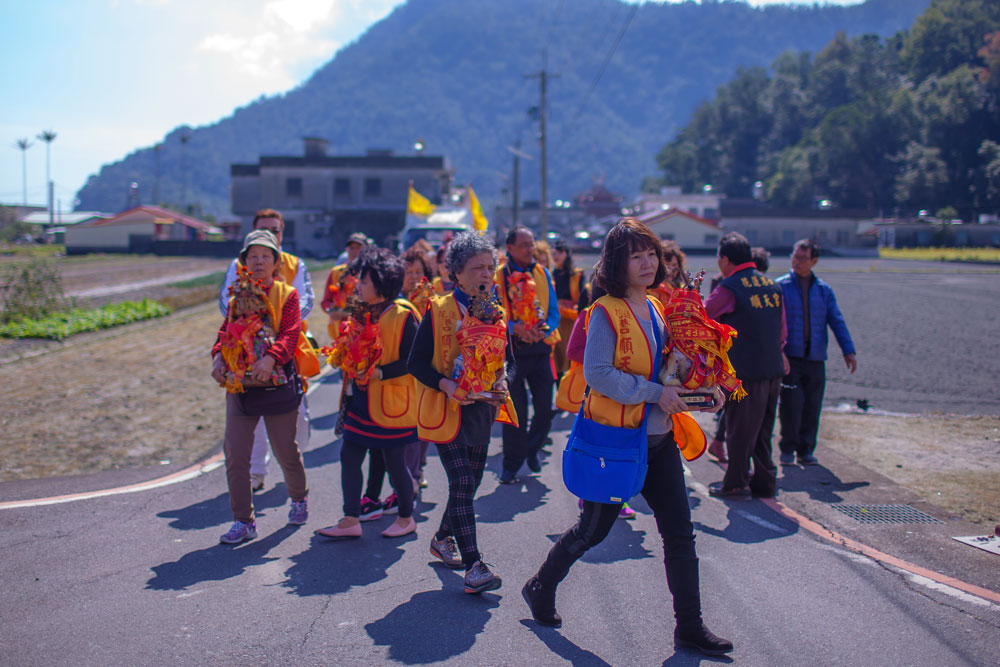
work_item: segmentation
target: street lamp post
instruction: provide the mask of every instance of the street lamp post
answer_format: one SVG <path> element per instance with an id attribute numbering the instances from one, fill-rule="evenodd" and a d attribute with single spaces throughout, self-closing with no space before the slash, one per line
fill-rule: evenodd
<path id="1" fill-rule="evenodd" d="M 15 145 L 22 153 L 22 204 L 27 207 L 26 167 L 26 150 L 34 144 L 26 138 L 21 138 L 16 141 Z"/>
<path id="2" fill-rule="evenodd" d="M 46 143 L 46 178 L 47 206 L 49 214 L 49 227 L 54 226 L 54 215 L 53 186 L 50 175 L 50 149 L 52 141 L 57 137 L 57 133 L 51 130 L 44 130 L 36 137 Z"/>

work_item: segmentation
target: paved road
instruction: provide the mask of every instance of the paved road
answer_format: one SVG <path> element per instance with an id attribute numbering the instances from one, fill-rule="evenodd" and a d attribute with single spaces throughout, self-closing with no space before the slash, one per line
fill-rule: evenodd
<path id="1" fill-rule="evenodd" d="M 361 540 L 334 544 L 313 536 L 313 531 L 340 518 L 339 443 L 331 435 L 336 416 L 328 410 L 340 387 L 328 380 L 311 395 L 315 429 L 305 457 L 311 488 L 311 520 L 305 527 L 286 527 L 287 497 L 276 466 L 269 477 L 269 488 L 258 496 L 260 538 L 233 549 L 216 543 L 229 521 L 225 479 L 221 468 L 193 480 L 150 491 L 57 505 L 0 511 L 4 550 L 0 565 L 0 663 L 7 665 L 246 665 L 250 664 L 351 665 L 441 663 L 455 665 L 694 665 L 710 661 L 672 648 L 670 602 L 662 569 L 662 552 L 649 509 L 639 500 L 637 521 L 619 522 L 606 542 L 585 557 L 560 589 L 559 608 L 566 622 L 561 631 L 535 626 L 518 592 L 555 538 L 576 516 L 576 502 L 562 486 L 556 453 L 540 474 L 514 487 L 500 487 L 489 472 L 477 499 L 481 549 L 506 582 L 501 590 L 478 597 L 462 594 L 460 576 L 435 564 L 426 549 L 446 498 L 446 480 L 436 457 L 429 463 L 418 534 L 393 542 L 377 535 L 390 519 L 373 522 Z M 706 618 L 715 631 L 735 641 L 737 665 L 996 665 L 1000 634 L 1000 605 L 933 590 L 883 565 L 813 536 L 758 502 L 727 504 L 705 496 L 704 485 L 720 476 L 714 464 L 700 460 L 691 465 L 690 498 L 698 528 Z M 555 451 L 565 442 L 567 421 L 557 420 Z M 499 470 L 499 440 L 495 438 L 488 470 Z M 48 493 L 58 494 L 71 485 L 59 480 L 48 483 Z M 115 481 L 111 474 L 91 483 Z"/>

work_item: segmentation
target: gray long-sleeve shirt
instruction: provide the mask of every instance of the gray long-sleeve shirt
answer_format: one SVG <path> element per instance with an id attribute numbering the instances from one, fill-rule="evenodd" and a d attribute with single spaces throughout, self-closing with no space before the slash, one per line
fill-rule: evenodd
<path id="1" fill-rule="evenodd" d="M 633 405 L 643 403 L 651 404 L 647 430 L 649 435 L 662 434 L 672 430 L 672 422 L 657 404 L 663 386 L 657 382 L 648 380 L 641 376 L 619 370 L 613 365 L 617 343 L 617 335 L 603 308 L 595 308 L 589 321 L 584 359 L 584 376 L 587 383 L 592 389 L 624 405 Z M 647 338 L 651 343 L 655 340 L 652 321 L 639 319 L 640 324 Z M 655 320 L 660 332 L 660 340 L 665 341 L 666 332 L 664 324 L 657 313 Z"/>

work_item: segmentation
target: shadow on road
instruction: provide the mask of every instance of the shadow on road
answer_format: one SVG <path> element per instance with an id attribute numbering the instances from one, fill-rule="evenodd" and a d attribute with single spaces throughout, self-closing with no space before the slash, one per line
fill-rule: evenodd
<path id="1" fill-rule="evenodd" d="M 406 664 L 426 664 L 447 660 L 469 650 L 491 617 L 491 611 L 499 606 L 499 596 L 491 593 L 479 595 L 466 595 L 462 593 L 462 578 L 456 573 L 441 567 L 433 567 L 441 582 L 443 590 L 416 593 L 406 602 L 398 606 L 383 618 L 366 625 L 365 629 L 376 645 L 388 647 L 388 659 Z"/>
<path id="2" fill-rule="evenodd" d="M 723 538 L 729 542 L 745 544 L 761 543 L 772 539 L 785 538 L 799 531 L 798 525 L 779 516 L 758 501 L 726 501 L 728 508 L 727 517 L 729 524 L 723 529 L 717 529 L 697 521 L 692 522 L 696 532 Z"/>
<path id="3" fill-rule="evenodd" d="M 842 482 L 834 472 L 821 465 L 803 467 L 795 466 L 782 466 L 779 481 L 779 489 L 789 492 L 806 491 L 811 499 L 828 503 L 838 503 L 843 502 L 843 497 L 839 493 L 869 486 L 870 482 L 866 481 L 854 482 Z"/>
<path id="4" fill-rule="evenodd" d="M 695 651 L 683 649 L 677 649 L 676 652 L 662 663 L 662 667 L 695 667 L 705 662 L 725 664 L 731 664 L 735 661 L 730 657 L 726 656 L 706 656 Z"/>
<path id="5" fill-rule="evenodd" d="M 595 654 L 578 646 L 560 633 L 557 629 L 543 626 L 532 620 L 521 619 L 520 623 L 527 628 L 554 653 L 575 666 L 598 667 L 610 667 L 612 665 Z"/>
<path id="6" fill-rule="evenodd" d="M 513 520 L 516 515 L 530 512 L 544 504 L 550 489 L 535 476 L 522 476 L 520 483 L 508 485 L 499 484 L 490 494 L 476 498 L 475 505 L 477 516 L 477 521 L 483 523 L 501 523 Z"/>
<path id="7" fill-rule="evenodd" d="M 364 523 L 364 537 L 337 542 L 314 534 L 307 550 L 290 557 L 292 564 L 285 573 L 287 579 L 282 585 L 300 596 L 343 594 L 353 588 L 362 587 L 386 578 L 388 569 L 403 556 L 402 544 L 418 539 L 416 532 L 399 539 L 387 540 L 378 535 L 391 521 Z M 419 523 L 421 518 L 415 517 Z"/>
<path id="8" fill-rule="evenodd" d="M 182 508 L 160 512 L 156 516 L 163 518 L 174 519 L 167 525 L 171 528 L 181 530 L 198 530 L 215 525 L 220 525 L 220 517 L 228 517 L 230 512 L 228 491 L 215 497 L 204 500 Z M 255 511 L 262 516 L 266 516 L 266 510 L 285 506 L 288 501 L 288 495 L 286 487 L 282 481 L 270 489 L 261 493 L 254 494 L 253 501 Z"/>
<path id="9" fill-rule="evenodd" d="M 277 531 L 261 539 L 255 540 L 236 547 L 218 544 L 207 548 L 188 553 L 176 561 L 152 567 L 154 575 L 146 584 L 147 590 L 182 590 L 206 581 L 220 581 L 238 576 L 249 567 L 260 565 L 280 559 L 266 556 L 269 551 L 294 533 L 299 527 L 287 525 Z"/>
<path id="10" fill-rule="evenodd" d="M 343 442 L 342 438 L 337 437 L 330 442 L 302 453 L 304 466 L 308 469 L 320 467 L 332 463 L 339 462 L 341 450 Z"/>

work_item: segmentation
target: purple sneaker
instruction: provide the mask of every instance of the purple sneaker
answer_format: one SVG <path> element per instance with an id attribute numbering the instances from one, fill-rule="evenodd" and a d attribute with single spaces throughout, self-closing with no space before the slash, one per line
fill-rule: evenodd
<path id="1" fill-rule="evenodd" d="M 308 518 L 308 513 L 307 498 L 304 498 L 300 501 L 292 501 L 288 516 L 288 524 L 293 525 L 301 525 L 305 524 Z"/>
<path id="2" fill-rule="evenodd" d="M 257 535 L 255 522 L 250 523 L 246 523 L 239 521 L 234 521 L 228 532 L 220 537 L 220 543 L 227 544 L 239 544 L 247 540 L 255 539 Z"/>

